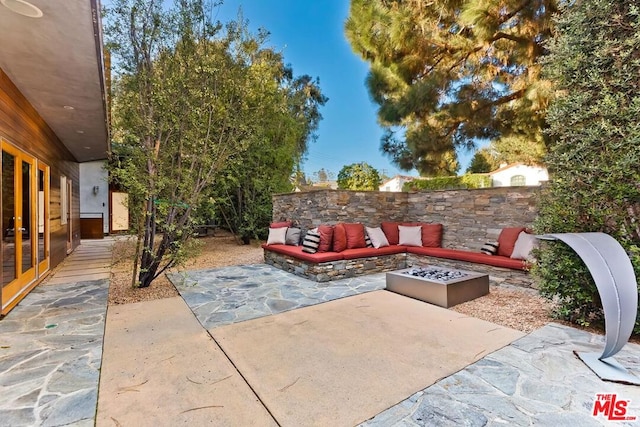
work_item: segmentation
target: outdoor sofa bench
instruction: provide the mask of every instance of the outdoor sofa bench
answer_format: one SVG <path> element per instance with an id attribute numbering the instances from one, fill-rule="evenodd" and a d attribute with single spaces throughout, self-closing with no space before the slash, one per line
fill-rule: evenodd
<path id="1" fill-rule="evenodd" d="M 313 253 L 304 252 L 302 246 L 282 244 L 263 244 L 265 262 L 276 267 L 299 276 L 320 282 L 401 269 L 418 265 L 434 265 L 480 272 L 488 274 L 493 283 L 506 283 L 531 288 L 532 282 L 529 273 L 530 263 L 522 259 L 516 259 L 501 254 L 489 255 L 484 253 L 450 248 L 414 246 L 392 244 L 378 248 L 371 247 L 347 249 L 339 251 L 325 251 Z M 498 241 L 502 239 L 507 251 L 512 250 L 515 241 L 524 227 L 504 229 Z M 396 243 L 392 236 L 390 243 Z"/>

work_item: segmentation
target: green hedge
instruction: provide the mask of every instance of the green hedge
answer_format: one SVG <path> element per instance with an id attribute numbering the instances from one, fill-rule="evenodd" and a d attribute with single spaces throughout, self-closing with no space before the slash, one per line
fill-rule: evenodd
<path id="1" fill-rule="evenodd" d="M 548 47 L 550 53 L 544 63 L 545 78 L 554 83 L 557 96 L 549 106 L 546 117 L 549 152 L 545 160 L 552 178 L 537 203 L 539 215 L 535 227 L 537 233 L 600 232 L 609 234 L 620 243 L 631 260 L 636 276 L 640 278 L 640 230 L 638 226 L 640 215 L 640 132 L 640 95 L 636 76 L 640 75 L 638 48 L 640 44 L 640 13 L 635 0 L 585 0 L 566 7 L 559 16 L 557 36 Z M 560 242 L 542 244 L 534 272 L 538 278 L 540 293 L 556 303 L 555 316 L 582 325 L 602 324 L 604 320 L 598 291 L 585 265 L 573 251 Z M 640 334 L 640 311 L 633 331 Z"/>
<path id="2" fill-rule="evenodd" d="M 405 183 L 403 186 L 403 191 L 437 190 L 456 189 L 465 189 L 484 188 L 491 187 L 491 178 L 485 174 L 467 174 L 460 176 L 439 177 L 418 179 Z"/>

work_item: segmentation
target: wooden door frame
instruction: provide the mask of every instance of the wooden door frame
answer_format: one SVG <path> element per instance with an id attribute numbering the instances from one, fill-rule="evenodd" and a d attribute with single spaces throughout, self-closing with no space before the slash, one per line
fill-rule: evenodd
<path id="1" fill-rule="evenodd" d="M 44 175 L 44 198 L 43 203 L 44 211 L 43 215 L 44 229 L 43 233 L 44 257 L 43 259 L 37 258 L 38 266 L 37 276 L 40 277 L 49 270 L 50 266 L 50 182 L 50 167 L 43 162 L 38 161 L 38 174 L 41 170 Z M 39 227 L 39 209 L 38 212 L 38 222 L 37 226 Z M 38 228 L 38 242 L 38 246 L 40 237 Z M 36 253 L 39 254 L 39 245 L 36 250 Z M 39 187 L 36 191 L 39 192 Z M 38 203 L 39 201 L 39 194 L 38 196 Z"/>
<path id="2" fill-rule="evenodd" d="M 67 255 L 73 251 L 73 215 L 72 211 L 73 205 L 72 201 L 73 199 L 73 189 L 72 180 L 67 177 L 66 180 L 66 199 L 65 203 L 67 204 L 66 215 L 67 213 L 67 235 L 66 249 Z"/>
<path id="3" fill-rule="evenodd" d="M 35 286 L 37 276 L 37 237 L 33 238 L 33 228 L 35 223 L 37 230 L 37 184 L 37 159 L 31 155 L 12 144 L 4 138 L 0 138 L 0 153 L 3 151 L 15 157 L 16 161 L 14 165 L 14 221 L 15 279 L 6 286 L 2 286 L 1 308 L 3 313 L 19 302 L 21 298 Z M 29 222 L 31 228 L 30 232 L 31 246 L 31 267 L 26 272 L 22 271 L 22 262 L 24 254 L 22 254 L 22 232 L 18 231 L 22 228 L 24 220 L 22 198 L 23 185 L 22 168 L 23 161 L 31 165 L 30 172 L 31 187 L 29 197 L 29 202 L 31 208 Z M 15 202 L 19 197 L 20 203 Z"/>

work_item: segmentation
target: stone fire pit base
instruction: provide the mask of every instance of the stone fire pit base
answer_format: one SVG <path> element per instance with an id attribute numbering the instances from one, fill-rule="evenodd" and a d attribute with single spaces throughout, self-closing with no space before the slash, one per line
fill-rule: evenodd
<path id="1" fill-rule="evenodd" d="M 421 266 L 386 273 L 386 289 L 393 292 L 446 308 L 480 297 L 489 293 L 489 275 L 470 271 L 433 266 Z M 409 274 L 416 273 L 425 275 L 425 277 Z"/>

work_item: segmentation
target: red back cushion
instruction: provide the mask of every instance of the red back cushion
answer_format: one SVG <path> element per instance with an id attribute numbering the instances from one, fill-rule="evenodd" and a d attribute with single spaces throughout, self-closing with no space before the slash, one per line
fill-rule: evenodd
<path id="1" fill-rule="evenodd" d="M 283 221 L 279 222 L 274 222 L 270 224 L 270 228 L 278 228 L 291 227 L 292 225 L 292 221 Z"/>
<path id="2" fill-rule="evenodd" d="M 421 223 L 422 229 L 422 247 L 441 247 L 442 244 L 443 226 L 442 224 L 433 224 Z"/>
<path id="3" fill-rule="evenodd" d="M 503 228 L 498 238 L 498 242 L 499 244 L 498 248 L 497 255 L 503 256 L 510 257 L 512 253 L 517 239 L 519 234 L 523 231 L 525 231 L 525 227 L 513 227 L 511 228 Z"/>
<path id="4" fill-rule="evenodd" d="M 347 249 L 366 248 L 365 236 L 365 232 L 364 225 L 359 223 L 344 223 L 343 225 L 346 232 Z"/>
<path id="5" fill-rule="evenodd" d="M 336 252 L 340 252 L 344 251 L 347 247 L 347 239 L 346 230 L 343 223 L 339 223 L 334 226 L 334 230 L 333 251 Z"/>
<path id="6" fill-rule="evenodd" d="M 390 245 L 398 245 L 399 241 L 399 231 L 398 227 L 399 223 L 397 222 L 382 222 L 381 227 Z"/>
<path id="7" fill-rule="evenodd" d="M 333 242 L 334 235 L 334 231 L 333 227 L 325 225 L 320 225 L 318 228 L 318 232 L 320 235 L 320 242 L 318 248 L 318 252 L 327 252 L 331 251 Z"/>

